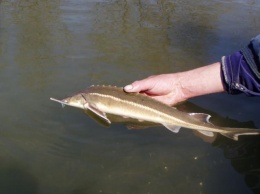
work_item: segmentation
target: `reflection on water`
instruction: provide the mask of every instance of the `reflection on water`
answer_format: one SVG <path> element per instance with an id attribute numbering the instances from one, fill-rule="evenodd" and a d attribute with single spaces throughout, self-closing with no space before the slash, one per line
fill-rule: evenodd
<path id="1" fill-rule="evenodd" d="M 201 0 L 191 3 L 186 0 L 151 0 L 147 1 L 109 0 L 82 0 L 78 1 L 66 0 L 43 1 L 37 0 L 1 0 L 0 5 L 0 95 L 1 99 L 0 158 L 0 174 L 1 182 L 0 193 L 126 193 L 191 193 L 259 193 L 259 137 L 242 138 L 238 143 L 218 135 L 211 143 L 206 143 L 185 128 L 176 135 L 159 126 L 138 130 L 129 130 L 120 123 L 107 128 L 98 125 L 81 111 L 69 108 L 62 109 L 48 100 L 50 96 L 62 97 L 94 84 L 109 84 L 121 86 L 134 80 L 153 74 L 180 71 L 197 67 L 219 60 L 221 56 L 233 52 L 248 42 L 250 38 L 259 33 L 259 11 L 260 5 L 258 1 L 211 1 Z M 203 97 L 191 100 L 194 104 L 186 103 L 179 107 L 189 112 L 205 112 L 212 115 L 212 122 L 218 125 L 260 128 L 260 122 L 258 117 L 259 103 L 258 99 L 241 96 L 232 97 L 220 94 Z"/>
<path id="2" fill-rule="evenodd" d="M 172 58 L 168 58 L 171 52 L 169 42 L 169 37 L 168 30 L 170 27 L 170 21 L 173 16 L 174 10 L 174 3 L 167 1 L 154 2 L 140 1 L 134 1 L 131 3 L 127 1 L 116 1 L 108 4 L 106 2 L 98 4 L 96 21 L 94 27 L 95 32 L 93 35 L 93 40 L 98 50 L 107 55 L 101 57 L 102 60 L 105 56 L 107 62 L 110 63 L 116 59 L 117 60 L 124 64 L 125 67 L 133 68 L 137 65 L 142 68 L 141 71 L 149 71 L 154 70 L 166 71 Z M 161 60 L 165 60 L 165 65 L 160 67 L 151 64 L 158 64 Z M 117 64 L 119 67 L 123 64 Z M 104 15 L 107 19 L 104 20 Z"/>

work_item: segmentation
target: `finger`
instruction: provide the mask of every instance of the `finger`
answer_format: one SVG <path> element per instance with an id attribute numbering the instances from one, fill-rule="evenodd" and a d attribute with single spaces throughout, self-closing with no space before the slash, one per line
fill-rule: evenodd
<path id="1" fill-rule="evenodd" d="M 129 85 L 127 85 L 124 87 L 124 91 L 129 92 L 135 92 L 134 86 L 131 84 Z"/>
<path id="2" fill-rule="evenodd" d="M 152 84 L 149 80 L 148 82 L 147 79 L 143 79 L 145 80 L 137 81 L 136 81 L 131 84 L 124 87 L 124 90 L 127 92 L 140 92 L 149 91 L 152 87 L 153 89 L 153 82 Z"/>

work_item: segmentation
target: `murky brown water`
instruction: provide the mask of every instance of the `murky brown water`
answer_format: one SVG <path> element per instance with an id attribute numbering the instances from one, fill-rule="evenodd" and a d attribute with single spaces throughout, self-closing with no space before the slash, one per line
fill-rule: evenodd
<path id="1" fill-rule="evenodd" d="M 258 34 L 260 29 L 259 16 L 260 2 L 255 0 L 226 1 L 218 0 L 200 0 L 193 2 L 186 0 L 169 1 L 165 0 L 134 1 L 86 0 L 73 1 L 69 0 L 1 0 L 0 5 L 0 81 L 1 117 L 0 140 L 0 193 L 14 194 L 37 193 L 43 194 L 123 193 L 247 193 L 260 192 L 260 139 L 256 137 L 244 138 L 237 143 L 220 136 L 212 143 L 205 142 L 186 128 L 176 135 L 161 127 L 138 130 L 128 130 L 121 124 L 116 124 L 107 129 L 98 125 L 81 111 L 68 107 L 63 109 L 57 104 L 50 101 L 49 97 L 61 98 L 94 84 L 108 84 L 120 86 L 152 74 L 181 71 L 205 65 L 220 60 L 221 56 L 234 52 L 247 44 L 250 38 Z M 242 95 L 232 96 L 218 94 L 193 99 L 179 107 L 187 111 L 205 112 L 212 115 L 212 122 L 218 125 L 260 128 L 259 111 L 260 107 L 259 98 L 249 98 Z"/>

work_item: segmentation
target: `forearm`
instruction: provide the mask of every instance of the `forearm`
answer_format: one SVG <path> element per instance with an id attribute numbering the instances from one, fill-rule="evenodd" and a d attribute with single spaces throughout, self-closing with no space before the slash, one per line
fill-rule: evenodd
<path id="1" fill-rule="evenodd" d="M 260 96 L 260 34 L 250 41 L 249 45 L 234 53 L 230 55 L 222 57 L 222 62 L 214 63 L 214 64 L 189 71 L 180 73 L 180 90 L 182 95 L 184 99 L 188 99 L 193 97 L 212 93 L 221 92 L 225 90 L 230 94 L 235 94 L 244 93 L 248 95 L 255 96 Z"/>
<path id="2" fill-rule="evenodd" d="M 197 96 L 220 92 L 223 92 L 224 90 L 221 77 L 221 66 L 220 62 L 218 62 L 213 64 L 202 67 L 188 71 L 179 73 L 179 88 L 181 92 L 183 100 L 184 99 L 188 99 Z"/>

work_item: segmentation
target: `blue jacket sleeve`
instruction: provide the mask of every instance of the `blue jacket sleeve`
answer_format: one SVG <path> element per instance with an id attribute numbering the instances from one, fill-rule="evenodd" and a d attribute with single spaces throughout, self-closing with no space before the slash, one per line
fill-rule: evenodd
<path id="1" fill-rule="evenodd" d="M 226 91 L 230 94 L 235 94 L 244 93 L 251 96 L 260 96 L 260 34 L 254 38 L 250 41 L 249 45 L 234 53 L 228 56 L 222 57 L 222 65 L 221 67 L 222 81 Z"/>

